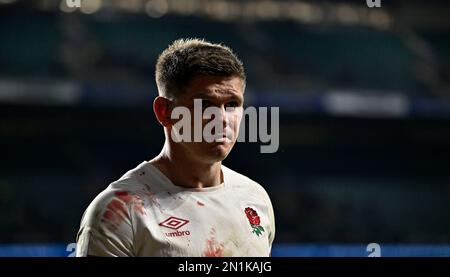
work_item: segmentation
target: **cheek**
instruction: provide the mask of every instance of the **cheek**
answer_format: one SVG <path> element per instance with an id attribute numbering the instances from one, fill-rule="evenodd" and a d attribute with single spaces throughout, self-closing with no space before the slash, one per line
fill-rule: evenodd
<path id="1" fill-rule="evenodd" d="M 231 113 L 227 114 L 227 120 L 231 126 L 239 126 L 242 118 L 242 109 L 240 109 L 236 111 Z"/>

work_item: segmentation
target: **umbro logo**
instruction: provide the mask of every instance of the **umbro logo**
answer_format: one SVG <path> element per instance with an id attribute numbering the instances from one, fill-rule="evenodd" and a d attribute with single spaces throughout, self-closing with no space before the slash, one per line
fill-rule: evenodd
<path id="1" fill-rule="evenodd" d="M 171 216 L 159 224 L 161 226 L 172 229 L 177 231 L 166 233 L 164 234 L 169 237 L 174 237 L 185 236 L 190 235 L 190 231 L 178 231 L 178 229 L 185 225 L 189 223 L 189 220 L 187 220 Z"/>
<path id="2" fill-rule="evenodd" d="M 176 230 L 190 222 L 187 220 L 171 216 L 159 224 L 161 226 Z"/>

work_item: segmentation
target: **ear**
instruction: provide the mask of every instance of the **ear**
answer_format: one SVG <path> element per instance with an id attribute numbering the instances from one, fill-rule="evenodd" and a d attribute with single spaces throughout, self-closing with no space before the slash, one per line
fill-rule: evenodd
<path id="1" fill-rule="evenodd" d="M 159 96 L 154 99 L 153 105 L 153 109 L 156 117 L 160 124 L 164 126 L 164 127 L 168 127 L 172 125 L 171 116 L 171 100 L 168 99 L 160 96 Z"/>

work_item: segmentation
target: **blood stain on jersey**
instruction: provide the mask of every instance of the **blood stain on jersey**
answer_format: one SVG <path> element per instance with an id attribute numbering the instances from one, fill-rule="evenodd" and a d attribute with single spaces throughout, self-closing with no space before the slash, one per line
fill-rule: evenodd
<path id="1" fill-rule="evenodd" d="M 114 213 L 112 211 L 108 210 L 106 210 L 103 215 L 103 219 L 106 219 L 108 221 L 112 221 L 114 218 Z"/>
<path id="2" fill-rule="evenodd" d="M 103 213 L 102 217 L 101 222 L 106 223 L 108 229 L 112 231 L 116 231 L 123 219 L 122 215 L 116 211 L 112 210 L 108 207 L 108 209 Z"/>
<path id="3" fill-rule="evenodd" d="M 131 202 L 132 200 L 132 196 L 130 196 L 128 192 L 124 191 L 119 191 L 115 193 L 115 196 L 127 204 Z"/>
<path id="4" fill-rule="evenodd" d="M 206 242 L 206 248 L 204 251 L 204 256 L 207 257 L 223 257 L 224 247 L 223 243 L 218 243 L 216 239 L 216 232 L 214 228 L 211 229 L 211 230 L 209 239 Z"/>
<path id="5" fill-rule="evenodd" d="M 107 206 L 108 209 L 112 211 L 120 217 L 121 219 L 125 219 L 125 218 L 127 214 L 127 210 L 123 202 L 122 202 L 117 199 L 113 199 Z"/>
<path id="6" fill-rule="evenodd" d="M 119 191 L 115 193 L 115 196 L 126 204 L 132 204 L 133 207 L 135 211 L 142 215 L 145 215 L 146 213 L 144 208 L 144 204 L 141 198 L 137 195 L 132 196 L 126 191 Z"/>
<path id="7" fill-rule="evenodd" d="M 122 192 L 118 192 L 114 195 L 118 196 L 118 199 L 116 198 L 112 199 L 106 207 L 108 209 L 103 213 L 101 221 L 107 223 L 108 227 L 111 231 L 115 231 L 126 218 L 127 214 L 126 202 L 124 201 L 129 201 L 128 194 Z M 124 199 L 120 201 L 119 199 Z"/>
<path id="8" fill-rule="evenodd" d="M 142 215 L 144 215 L 146 214 L 144 206 L 144 202 L 142 200 L 139 196 L 135 196 L 134 199 L 134 210 Z"/>

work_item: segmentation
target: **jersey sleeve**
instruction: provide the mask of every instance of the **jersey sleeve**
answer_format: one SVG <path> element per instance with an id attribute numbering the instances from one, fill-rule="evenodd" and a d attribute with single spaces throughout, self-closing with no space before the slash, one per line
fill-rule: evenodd
<path id="1" fill-rule="evenodd" d="M 109 257 L 119 257 L 134 256 L 133 245 L 133 228 L 131 218 L 131 210 L 127 196 L 125 192 L 110 191 L 103 192 L 92 202 L 83 215 L 79 231 L 77 235 L 77 242 L 76 257 L 94 256 Z"/>
<path id="2" fill-rule="evenodd" d="M 268 194 L 264 188 L 259 184 L 255 183 L 257 188 L 261 194 L 261 196 L 265 201 L 268 210 L 269 224 L 270 228 L 268 236 L 269 242 L 269 246 L 271 252 L 272 245 L 275 238 L 275 229 L 276 231 L 275 224 L 275 219 L 273 207 L 271 200 Z"/>
<path id="3" fill-rule="evenodd" d="M 275 229 L 276 231 L 275 224 L 275 219 L 273 207 L 269 197 L 267 195 L 267 199 L 269 211 L 270 224 L 271 228 L 269 235 L 269 238 L 270 248 L 272 248 L 272 246 L 275 236 Z"/>

